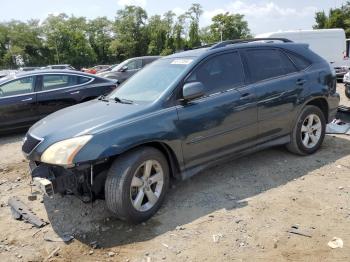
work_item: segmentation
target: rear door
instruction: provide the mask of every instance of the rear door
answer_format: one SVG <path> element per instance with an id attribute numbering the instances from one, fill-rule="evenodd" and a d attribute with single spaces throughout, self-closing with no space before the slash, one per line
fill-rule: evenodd
<path id="1" fill-rule="evenodd" d="M 260 142 L 284 136 L 290 133 L 295 114 L 296 105 L 300 93 L 302 92 L 307 80 L 304 73 L 298 70 L 294 63 L 290 59 L 285 52 L 279 49 L 261 48 L 253 48 L 245 50 L 245 62 L 248 68 L 250 79 L 250 85 L 254 87 L 257 96 L 258 116 L 258 123 L 259 131 L 258 138 Z"/>
<path id="2" fill-rule="evenodd" d="M 73 105 L 81 101 L 83 97 L 85 97 L 84 93 L 88 91 L 85 86 L 87 84 L 93 80 L 93 78 L 87 77 L 82 77 L 77 75 L 67 74 L 57 74 L 53 73 L 51 74 L 47 74 L 41 75 L 39 80 L 40 86 L 37 91 L 37 95 L 38 111 L 41 117 L 45 116 L 63 108 Z"/>
<path id="3" fill-rule="evenodd" d="M 36 78 L 35 76 L 29 76 L 13 80 L 4 84 L 0 86 L 0 129 L 3 130 L 25 127 L 29 126 L 33 123 L 39 119 L 36 109 L 36 96 L 34 92 L 34 89 Z"/>

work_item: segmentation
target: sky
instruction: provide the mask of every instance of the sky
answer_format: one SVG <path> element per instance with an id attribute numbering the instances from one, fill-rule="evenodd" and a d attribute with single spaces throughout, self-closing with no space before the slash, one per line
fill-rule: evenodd
<path id="1" fill-rule="evenodd" d="M 327 13 L 330 8 L 338 7 L 346 1 L 338 0 L 274 0 L 195 0 L 191 1 L 181 0 L 164 1 L 158 0 L 29 0 L 2 0 L 0 6 L 0 22 L 8 21 L 13 19 L 25 21 L 33 18 L 43 20 L 50 14 L 66 13 L 91 18 L 102 16 L 106 16 L 112 19 L 114 18 L 117 10 L 122 8 L 126 5 L 137 5 L 143 7 L 149 15 L 158 14 L 162 14 L 172 9 L 176 14 L 181 14 L 190 7 L 193 2 L 201 4 L 204 10 L 200 23 L 202 27 L 210 24 L 211 18 L 215 15 L 222 12 L 239 13 L 244 15 L 253 34 L 257 34 L 282 30 L 311 29 L 314 22 L 314 15 L 316 11 L 325 10 Z"/>

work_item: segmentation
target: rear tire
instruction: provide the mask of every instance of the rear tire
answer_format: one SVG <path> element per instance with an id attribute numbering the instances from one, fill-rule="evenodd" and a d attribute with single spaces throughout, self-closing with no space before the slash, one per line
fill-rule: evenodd
<path id="1" fill-rule="evenodd" d="M 309 155 L 315 153 L 321 146 L 323 142 L 325 134 L 326 126 L 326 122 L 325 117 L 321 109 L 315 106 L 309 105 L 302 110 L 292 131 L 291 136 L 291 140 L 287 147 L 290 152 L 300 155 Z"/>
<path id="2" fill-rule="evenodd" d="M 163 154 L 157 149 L 150 147 L 142 147 L 126 153 L 117 158 L 113 163 L 108 172 L 105 184 L 105 198 L 108 209 L 114 213 L 119 219 L 134 223 L 140 223 L 147 220 L 157 212 L 161 206 L 165 196 L 169 183 L 169 169 L 167 161 Z"/>
<path id="3" fill-rule="evenodd" d="M 348 99 L 350 99 L 350 85 L 345 85 L 345 94 Z"/>

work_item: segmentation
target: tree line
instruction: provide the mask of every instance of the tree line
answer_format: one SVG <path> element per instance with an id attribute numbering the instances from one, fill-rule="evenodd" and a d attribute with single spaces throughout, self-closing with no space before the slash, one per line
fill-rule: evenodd
<path id="1" fill-rule="evenodd" d="M 234 39 L 250 37 L 250 31 L 243 15 L 226 13 L 219 14 L 213 17 L 210 25 L 200 29 L 199 21 L 203 11 L 201 4 L 192 4 L 190 8 L 183 14 L 177 16 L 174 12 L 169 11 L 162 15 L 154 15 L 149 17 L 145 9 L 137 6 L 127 6 L 123 9 L 117 11 L 115 19 L 111 20 L 106 17 L 99 17 L 95 19 L 88 19 L 84 17 L 68 16 L 67 14 L 49 15 L 44 21 L 32 20 L 26 22 L 14 21 L 0 23 L 0 68 L 16 68 L 20 66 L 43 66 L 49 64 L 70 64 L 77 68 L 85 67 L 97 64 L 111 64 L 120 62 L 131 57 L 147 55 L 167 55 L 177 51 L 227 39 Z"/>
<path id="2" fill-rule="evenodd" d="M 348 0 L 348 2 L 344 4 L 341 7 L 337 8 L 331 8 L 327 14 L 325 11 L 317 12 L 315 16 L 316 23 L 313 28 L 316 29 L 342 28 L 345 30 L 347 38 L 350 38 L 350 3 Z"/>

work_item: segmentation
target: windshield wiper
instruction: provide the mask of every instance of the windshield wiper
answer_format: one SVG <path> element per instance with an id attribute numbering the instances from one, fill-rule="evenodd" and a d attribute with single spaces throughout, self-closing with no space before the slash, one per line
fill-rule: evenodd
<path id="1" fill-rule="evenodd" d="M 106 102 L 109 102 L 109 100 L 107 99 L 105 95 L 101 95 L 98 99 L 98 100 Z"/>
<path id="2" fill-rule="evenodd" d="M 119 97 L 114 97 L 114 101 L 118 103 L 127 104 L 133 104 L 133 101 L 125 99 L 117 98 Z"/>

